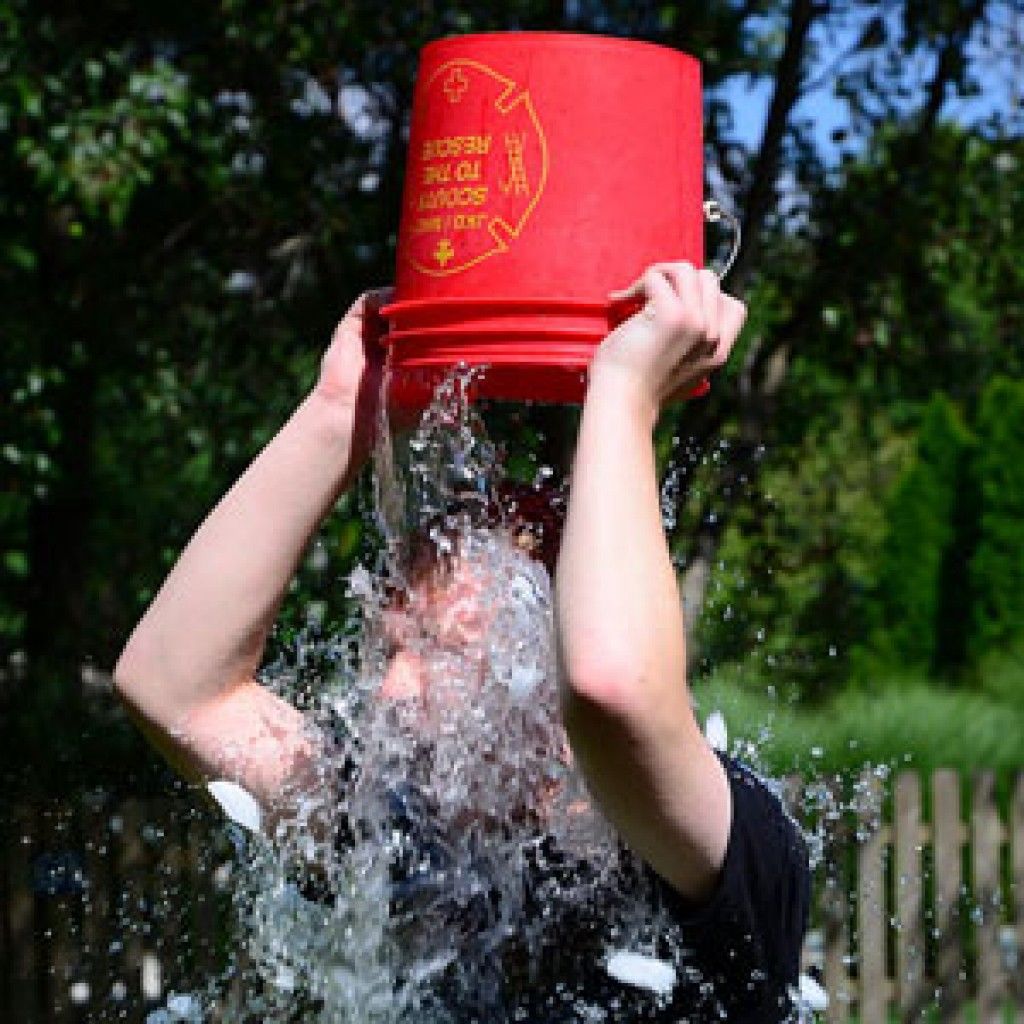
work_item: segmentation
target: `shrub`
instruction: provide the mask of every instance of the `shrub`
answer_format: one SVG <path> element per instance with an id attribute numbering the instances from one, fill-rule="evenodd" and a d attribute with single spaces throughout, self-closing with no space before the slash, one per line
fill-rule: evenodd
<path id="1" fill-rule="evenodd" d="M 1024 635 L 1024 382 L 995 378 L 982 395 L 977 421 L 977 452 L 972 464 L 972 480 L 979 502 L 977 543 L 968 568 L 972 596 L 970 650 L 975 659 Z"/>
<path id="2" fill-rule="evenodd" d="M 916 458 L 896 488 L 887 511 L 888 530 L 881 554 L 876 590 L 869 612 L 871 652 L 884 663 L 926 670 L 948 668 L 961 661 L 966 637 L 963 578 L 971 542 L 973 505 L 970 489 L 966 484 L 966 467 L 972 447 L 971 437 L 954 405 L 944 395 L 936 394 L 927 405 L 918 432 Z"/>

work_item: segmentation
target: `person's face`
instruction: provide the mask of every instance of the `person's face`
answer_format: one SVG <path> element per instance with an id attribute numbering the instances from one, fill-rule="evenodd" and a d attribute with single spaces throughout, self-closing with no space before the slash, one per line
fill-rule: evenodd
<path id="1" fill-rule="evenodd" d="M 408 608 L 410 614 L 419 622 L 421 630 L 439 647 L 449 650 L 471 653 L 473 648 L 479 646 L 491 621 L 486 608 L 486 594 L 488 581 L 483 568 L 458 555 L 446 569 L 431 569 L 410 588 Z"/>
<path id="2" fill-rule="evenodd" d="M 403 604 L 385 612 L 385 632 L 395 651 L 379 693 L 381 698 L 393 700 L 418 699 L 425 701 L 441 697 L 428 684 L 427 662 L 441 655 L 456 655 L 461 659 L 467 679 L 475 672 L 483 652 L 483 644 L 491 619 L 486 598 L 488 580 L 484 569 L 457 555 L 447 567 L 434 564 L 419 567 L 413 575 Z"/>
<path id="3" fill-rule="evenodd" d="M 395 650 L 377 696 L 382 700 L 404 702 L 429 733 L 428 721 L 468 698 L 481 678 L 483 660 L 487 655 L 487 640 L 494 618 L 494 608 L 501 596 L 493 593 L 495 583 L 484 566 L 458 555 L 445 567 L 432 563 L 415 570 L 403 603 L 385 613 L 385 630 Z M 539 787 L 531 802 L 531 814 L 547 818 L 562 786 L 553 780 Z M 552 753 L 555 760 L 568 767 L 573 762 L 570 749 L 564 737 L 560 748 Z M 586 804 L 572 804 L 566 810 L 573 815 L 589 809 Z M 453 672 L 453 657 L 458 664 Z M 483 751 L 484 761 L 491 757 Z"/>

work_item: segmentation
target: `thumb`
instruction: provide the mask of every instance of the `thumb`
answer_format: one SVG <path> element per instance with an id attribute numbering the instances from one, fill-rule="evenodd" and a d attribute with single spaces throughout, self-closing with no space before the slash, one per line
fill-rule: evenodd
<path id="1" fill-rule="evenodd" d="M 747 307 L 743 302 L 727 294 L 722 294 L 723 304 L 720 335 L 721 340 L 731 346 L 740 333 L 747 317 Z"/>

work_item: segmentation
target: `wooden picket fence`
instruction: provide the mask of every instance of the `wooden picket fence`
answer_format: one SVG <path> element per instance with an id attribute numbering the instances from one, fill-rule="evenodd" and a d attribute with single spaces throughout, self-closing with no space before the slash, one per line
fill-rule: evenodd
<path id="1" fill-rule="evenodd" d="M 916 773 L 899 774 L 888 786 L 872 774 L 856 780 L 787 784 L 790 794 L 807 807 L 808 828 L 821 837 L 823 854 L 804 965 L 818 972 L 830 997 L 826 1024 L 926 1021 L 1024 1024 L 1024 773 L 1012 781 L 1001 814 L 994 774 L 981 772 L 969 780 L 943 770 L 923 783 Z M 230 989 L 228 915 L 231 851 L 208 812 L 191 806 L 187 798 L 117 803 L 98 795 L 68 804 L 23 805 L 0 813 L 0 1022 L 18 1024 L 140 1022 L 172 992 L 194 991 L 216 976 Z"/>
<path id="2" fill-rule="evenodd" d="M 139 1022 L 172 991 L 187 992 L 223 969 L 226 949 L 225 920 L 228 854 L 208 813 L 190 806 L 187 800 L 125 800 L 115 804 L 98 796 L 74 802 L 22 805 L 3 813 L 0 825 L 0 1022 L 15 1024 Z"/>
<path id="3" fill-rule="evenodd" d="M 835 1024 L 855 1018 L 866 1024 L 927 1020 L 1005 1024 L 1024 1020 L 1024 773 L 1013 780 L 1005 815 L 1000 815 L 995 774 L 981 771 L 967 781 L 953 771 L 938 771 L 930 779 L 930 792 L 923 792 L 920 776 L 912 772 L 898 775 L 887 793 L 879 779 L 871 774 L 857 781 L 852 805 L 863 808 L 825 831 L 825 872 L 815 914 L 821 935 L 819 965 L 830 1000 L 825 1020 Z"/>

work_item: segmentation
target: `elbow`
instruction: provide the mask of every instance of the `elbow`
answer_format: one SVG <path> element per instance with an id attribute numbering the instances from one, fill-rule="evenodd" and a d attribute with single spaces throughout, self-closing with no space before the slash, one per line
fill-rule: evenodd
<path id="1" fill-rule="evenodd" d="M 174 700 L 174 691 L 167 665 L 163 663 L 147 637 L 140 637 L 137 630 L 128 641 L 117 660 L 112 673 L 113 691 L 131 718 L 153 742 L 156 736 L 168 733 L 179 727 L 186 708 Z"/>
<path id="2" fill-rule="evenodd" d="M 145 705 L 144 694 L 153 687 L 154 674 L 152 659 L 145 650 L 144 640 L 140 640 L 137 630 L 129 639 L 117 660 L 112 675 L 114 692 L 123 703 L 137 712 Z"/>
<path id="3" fill-rule="evenodd" d="M 561 690 L 563 710 L 567 728 L 571 728 L 574 721 L 591 719 L 595 716 L 624 724 L 634 720 L 642 714 L 642 706 L 646 690 L 643 667 L 634 656 L 606 650 L 596 649 L 562 661 Z"/>
<path id="4" fill-rule="evenodd" d="M 142 674 L 138 658 L 129 641 L 118 658 L 112 673 L 113 689 L 118 698 L 124 703 L 133 703 L 132 696 L 139 687 Z"/>

